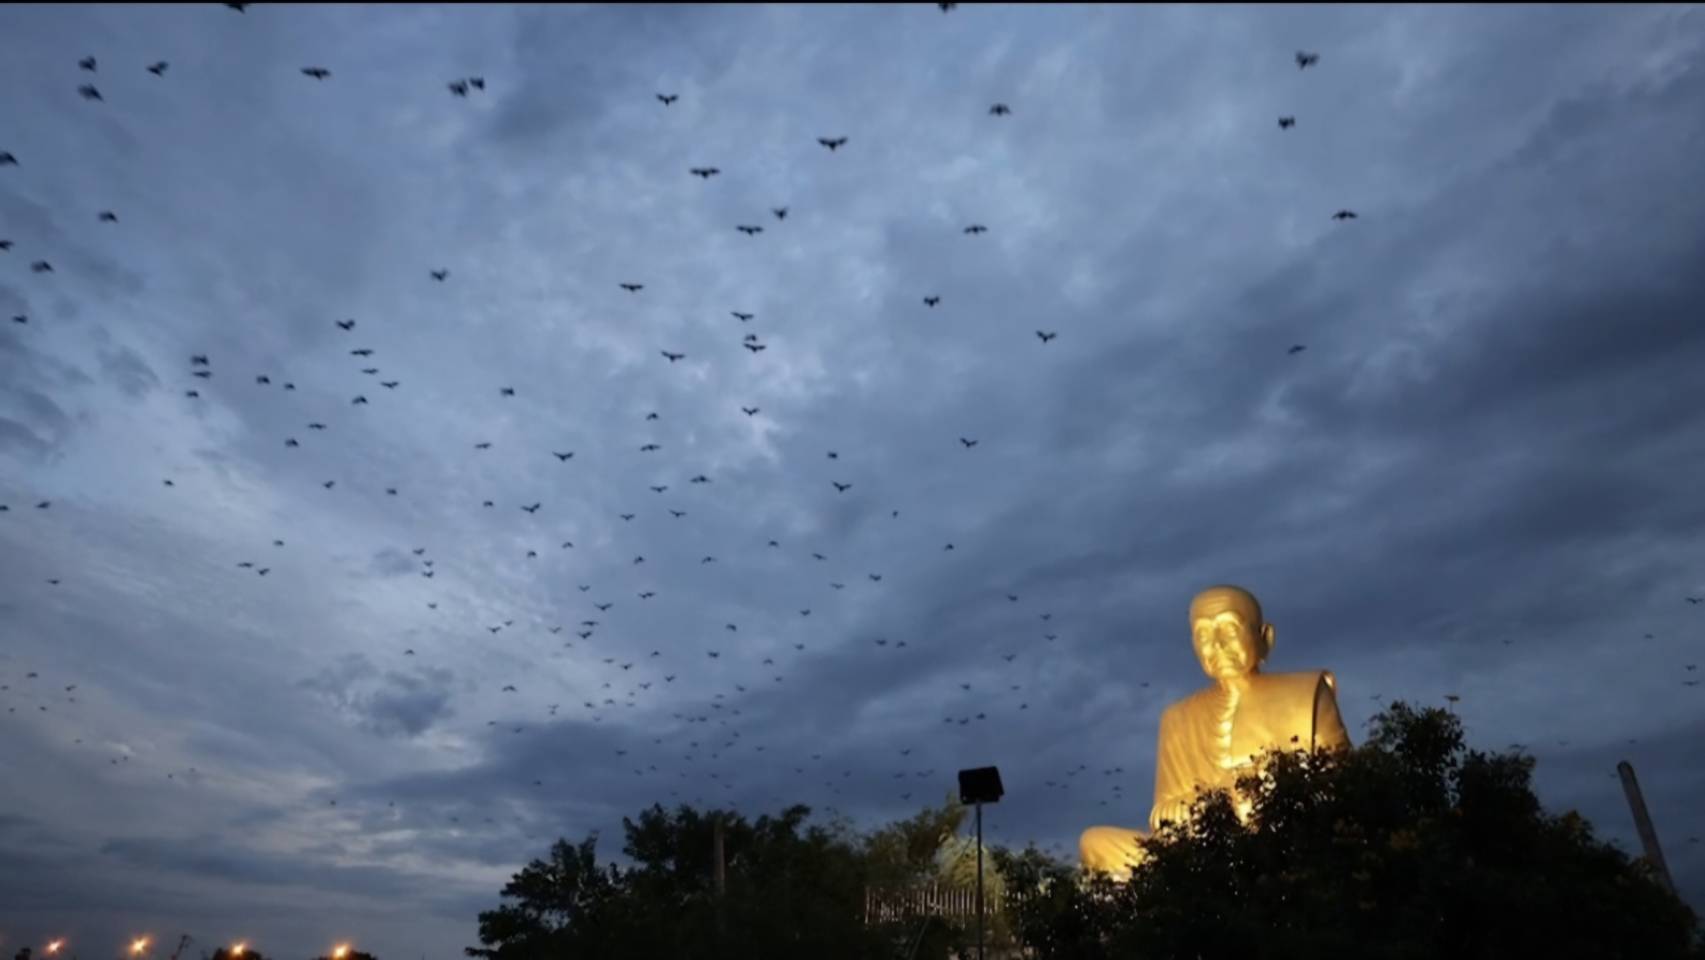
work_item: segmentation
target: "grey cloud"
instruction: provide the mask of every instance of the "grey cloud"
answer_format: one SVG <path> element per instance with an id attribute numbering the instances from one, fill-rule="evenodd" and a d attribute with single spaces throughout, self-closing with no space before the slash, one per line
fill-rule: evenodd
<path id="1" fill-rule="evenodd" d="M 101 367 L 104 380 L 112 383 L 132 399 L 138 399 L 161 386 L 160 379 L 153 369 L 134 350 L 121 346 L 101 354 Z"/>

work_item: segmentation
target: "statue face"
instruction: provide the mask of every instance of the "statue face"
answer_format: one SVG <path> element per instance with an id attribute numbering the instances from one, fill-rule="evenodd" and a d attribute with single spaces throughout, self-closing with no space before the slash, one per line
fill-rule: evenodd
<path id="1" fill-rule="evenodd" d="M 1213 615 L 1198 617 L 1192 624 L 1194 646 L 1203 670 L 1209 677 L 1217 680 L 1238 678 L 1254 673 L 1261 659 L 1261 637 L 1256 633 L 1259 628 L 1247 622 L 1243 614 L 1235 610 L 1223 610 Z"/>

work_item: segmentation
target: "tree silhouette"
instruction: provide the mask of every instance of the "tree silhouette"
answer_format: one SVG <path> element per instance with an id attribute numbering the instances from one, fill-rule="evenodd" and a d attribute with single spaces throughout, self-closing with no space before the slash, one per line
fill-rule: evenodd
<path id="1" fill-rule="evenodd" d="M 1343 753 L 1270 754 L 1257 775 L 1243 779 L 1238 788 L 1254 805 L 1248 822 L 1240 821 L 1223 791 L 1198 798 L 1190 822 L 1165 826 L 1145 845 L 1149 854 L 1127 884 L 1069 884 L 1058 871 L 1029 866 L 1021 881 L 1045 880 L 1052 894 L 1019 911 L 1021 934 L 1040 960 L 1091 960 L 1106 957 L 1240 957 L 1264 960 L 1342 956 L 1386 960 L 1450 957 L 1643 958 L 1678 960 L 1702 956 L 1696 917 L 1655 879 L 1647 866 L 1597 838 L 1578 813 L 1546 814 L 1531 788 L 1532 758 L 1519 753 L 1488 754 L 1466 748 L 1459 719 L 1447 712 L 1396 703 L 1372 721 L 1367 743 Z"/>
<path id="2" fill-rule="evenodd" d="M 892 948 L 882 932 L 863 927 L 862 900 L 867 875 L 863 853 L 855 839 L 840 830 L 805 823 L 810 810 L 800 805 L 751 822 L 728 812 L 701 812 L 683 806 L 670 813 L 657 805 L 624 822 L 625 852 L 632 867 L 598 866 L 595 836 L 574 847 L 559 840 L 547 861 L 533 861 L 507 884 L 502 895 L 513 902 L 479 915 L 481 948 L 466 948 L 467 956 L 503 960 L 632 960 L 668 957 L 686 960 L 785 960 L 805 956 L 827 960 L 847 960 L 884 955 Z M 722 822 L 726 891 L 718 898 L 714 878 L 713 839 L 718 819 Z"/>

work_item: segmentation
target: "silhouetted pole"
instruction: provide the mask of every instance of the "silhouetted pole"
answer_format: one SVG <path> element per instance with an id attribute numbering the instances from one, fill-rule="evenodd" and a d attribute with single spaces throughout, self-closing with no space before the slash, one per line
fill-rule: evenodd
<path id="1" fill-rule="evenodd" d="M 716 919 L 719 938 L 723 932 L 723 904 L 726 886 L 724 835 L 723 822 L 719 812 L 713 815 L 713 867 L 714 888 L 716 900 Z"/>
<path id="2" fill-rule="evenodd" d="M 1632 766 L 1628 761 L 1621 761 L 1617 768 L 1647 860 L 1655 869 L 1661 882 L 1673 893 L 1674 885 L 1661 851 L 1657 837 Z"/>
<path id="3" fill-rule="evenodd" d="M 977 856 L 977 881 L 976 886 L 978 906 L 977 915 L 978 941 L 978 960 L 984 960 L 984 916 L 985 906 L 983 884 L 983 841 L 982 818 L 982 803 L 978 802 L 975 806 Z"/>

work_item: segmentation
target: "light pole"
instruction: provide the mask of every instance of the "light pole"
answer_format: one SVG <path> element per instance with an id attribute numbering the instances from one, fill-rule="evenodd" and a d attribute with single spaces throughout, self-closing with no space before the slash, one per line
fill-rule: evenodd
<path id="1" fill-rule="evenodd" d="M 960 802 L 974 804 L 977 854 L 977 874 L 976 881 L 978 949 L 978 960 L 984 960 L 985 942 L 985 903 L 983 885 L 982 804 L 999 802 L 1005 792 L 997 768 L 990 766 L 959 771 Z"/>

